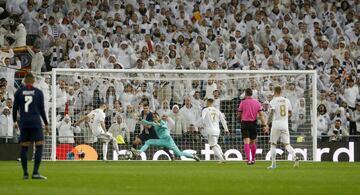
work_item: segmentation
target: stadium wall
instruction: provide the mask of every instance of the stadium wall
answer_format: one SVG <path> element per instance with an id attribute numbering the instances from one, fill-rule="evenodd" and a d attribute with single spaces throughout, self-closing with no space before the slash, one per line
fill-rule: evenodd
<path id="1" fill-rule="evenodd" d="M 1 161 L 8 160 L 18 160 L 20 157 L 20 145 L 18 144 L 10 144 L 6 143 L 8 144 L 0 144 L 0 159 Z M 32 159 L 33 149 L 34 148 L 30 147 L 29 146 L 28 159 Z"/>
<path id="2" fill-rule="evenodd" d="M 340 161 L 353 162 L 360 162 L 360 142 L 318 142 L 318 148 L 317 157 L 316 161 L 329 161 L 336 162 Z M 0 160 L 17 160 L 19 157 L 19 153 L 20 149 L 18 144 L 0 144 Z M 186 152 L 187 151 L 191 152 L 195 151 L 200 154 L 201 159 L 205 160 L 209 160 L 213 159 L 213 153 L 208 144 L 206 144 L 201 148 L 198 146 L 191 147 L 191 149 L 188 147 L 180 145 L 180 148 L 187 148 Z M 231 148 L 224 145 L 223 148 L 224 153 L 228 160 L 243 160 L 244 158 L 242 148 Z M 161 150 L 156 150 L 156 148 L 151 148 L 147 153 L 142 155 L 142 160 L 158 160 L 167 159 L 166 154 Z M 258 148 L 257 153 L 258 155 L 265 156 L 265 160 L 270 160 L 269 150 L 267 149 Z M 308 151 L 299 148 L 295 148 L 306 160 L 306 152 Z M 128 147 L 124 145 L 120 145 L 123 155 Z M 284 150 L 280 149 L 277 151 L 279 155 L 283 155 Z M 31 158 L 32 151 L 29 154 L 29 160 Z M 287 155 L 286 159 L 290 158 Z M 185 158 L 181 160 L 186 160 Z"/>

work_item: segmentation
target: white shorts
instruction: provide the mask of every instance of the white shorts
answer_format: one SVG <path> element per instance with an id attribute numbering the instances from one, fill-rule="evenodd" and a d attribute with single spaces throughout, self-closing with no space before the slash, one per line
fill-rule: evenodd
<path id="1" fill-rule="evenodd" d="M 276 144 L 278 141 L 280 137 L 280 142 L 284 144 L 290 144 L 290 141 L 289 130 L 283 130 L 273 129 L 272 127 L 270 134 L 270 143 Z"/>
<path id="2" fill-rule="evenodd" d="M 107 132 L 106 133 L 102 133 L 96 137 L 99 139 L 103 142 L 109 142 L 113 140 L 117 141 L 116 140 L 112 135 L 111 133 Z"/>
<path id="3" fill-rule="evenodd" d="M 208 135 L 208 143 L 210 146 L 211 147 L 217 145 L 219 136 L 217 135 Z"/>

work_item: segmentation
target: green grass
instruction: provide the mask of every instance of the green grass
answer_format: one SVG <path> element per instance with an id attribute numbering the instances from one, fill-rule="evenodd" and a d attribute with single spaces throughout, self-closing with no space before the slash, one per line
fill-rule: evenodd
<path id="1" fill-rule="evenodd" d="M 200 194 L 216 194 L 220 195 L 241 194 L 354 194 L 360 194 L 360 163 L 301 163 L 299 169 L 292 169 L 292 162 L 278 162 L 277 170 L 267 170 L 268 162 L 258 162 L 252 166 L 248 166 L 241 162 L 230 162 L 219 165 L 215 162 L 172 162 L 166 161 L 150 162 L 121 161 L 117 162 L 42 162 L 41 173 L 49 178 L 45 181 L 33 180 L 22 180 L 22 170 L 19 162 L 0 162 L 0 195 L 12 194 L 44 194 L 51 195 L 60 194 L 64 195 L 83 194 L 138 194 L 145 195 L 150 194 L 155 195 L 166 194 L 177 195 Z M 32 169 L 32 162 L 28 166 Z"/>

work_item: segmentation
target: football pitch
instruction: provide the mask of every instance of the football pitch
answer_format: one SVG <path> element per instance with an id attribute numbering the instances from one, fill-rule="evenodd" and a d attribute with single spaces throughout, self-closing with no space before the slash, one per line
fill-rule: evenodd
<path id="1" fill-rule="evenodd" d="M 270 162 L 258 162 L 250 167 L 243 162 L 228 162 L 224 164 L 218 164 L 214 162 L 191 162 L 149 161 L 145 162 L 141 161 L 85 162 L 43 162 L 40 171 L 43 175 L 47 176 L 49 180 L 22 180 L 22 174 L 20 162 L 9 162 L 2 161 L 0 165 L 0 195 L 15 194 L 44 194 L 51 195 L 60 194 L 64 195 L 77 194 L 128 194 L 155 195 L 166 194 L 173 195 L 206 194 L 228 195 L 233 194 L 360 194 L 360 163 L 335 163 L 325 162 L 319 163 L 303 162 L 298 169 L 292 168 L 292 162 L 277 162 L 278 168 L 274 170 L 266 170 Z M 33 162 L 29 162 L 29 171 L 32 171 Z"/>

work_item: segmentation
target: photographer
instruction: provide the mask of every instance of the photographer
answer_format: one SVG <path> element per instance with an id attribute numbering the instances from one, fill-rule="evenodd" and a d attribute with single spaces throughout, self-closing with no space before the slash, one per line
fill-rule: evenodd
<path id="1" fill-rule="evenodd" d="M 348 132 L 342 126 L 342 122 L 339 118 L 335 120 L 335 124 L 332 127 L 328 133 L 329 137 L 330 135 L 329 140 L 331 142 L 342 141 L 344 136 L 348 136 Z"/>

